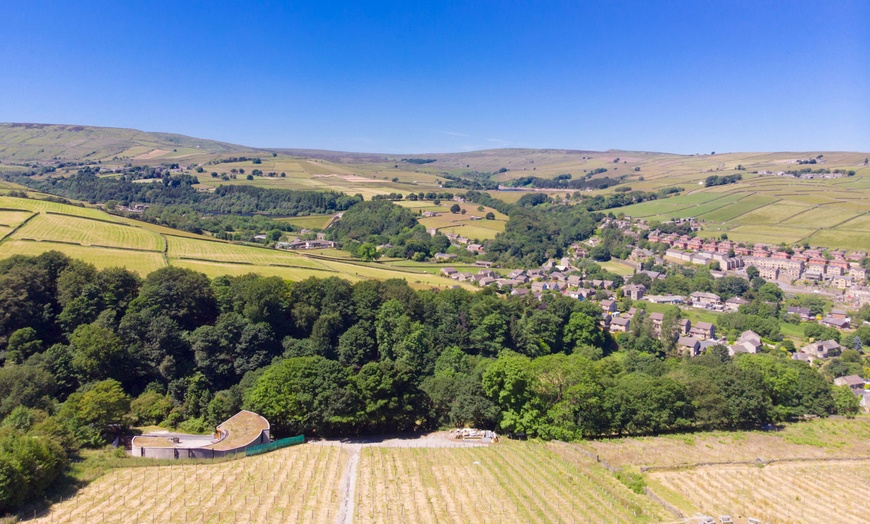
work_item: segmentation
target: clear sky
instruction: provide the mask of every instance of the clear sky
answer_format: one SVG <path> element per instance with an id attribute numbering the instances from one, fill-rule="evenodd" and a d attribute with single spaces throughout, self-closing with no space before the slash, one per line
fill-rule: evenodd
<path id="1" fill-rule="evenodd" d="M 443 152 L 502 147 L 645 150 L 684 153 L 837 150 L 870 151 L 870 0 L 586 2 L 452 1 L 170 2 L 56 2 L 0 0 L 0 121 L 85 124 L 173 132 L 260 147 L 294 147 L 379 152 Z"/>

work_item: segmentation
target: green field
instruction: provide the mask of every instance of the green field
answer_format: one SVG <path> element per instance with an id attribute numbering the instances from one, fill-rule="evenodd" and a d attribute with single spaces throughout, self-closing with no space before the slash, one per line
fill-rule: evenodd
<path id="1" fill-rule="evenodd" d="M 98 220 L 88 219 L 59 215 L 39 214 L 17 230 L 13 237 L 17 239 L 27 239 L 44 241 L 65 242 L 86 245 L 156 251 L 163 251 L 165 244 L 161 236 L 141 228 L 108 223 Z"/>
<path id="2" fill-rule="evenodd" d="M 719 208 L 697 216 L 701 219 L 710 222 L 727 222 L 756 209 L 767 205 L 775 201 L 777 198 L 761 195 L 753 195 L 751 194 L 740 200 L 723 206 Z"/>
<path id="3" fill-rule="evenodd" d="M 33 214 L 27 211 L 6 211 L 0 210 L 0 226 L 7 227 L 15 227 L 23 222 Z"/>
<path id="4" fill-rule="evenodd" d="M 88 218 L 95 218 L 115 222 L 120 221 L 115 217 L 109 215 L 102 211 L 97 209 L 74 206 L 39 200 L 31 198 L 27 199 L 0 196 L 0 209 L 9 210 L 21 210 L 44 213 L 49 212 Z"/>
<path id="5" fill-rule="evenodd" d="M 168 247 L 167 255 L 172 259 L 196 259 L 227 263 L 244 263 L 262 266 L 277 265 L 296 266 L 317 269 L 327 269 L 318 261 L 289 252 L 259 247 L 251 247 L 215 241 L 208 241 L 190 238 L 178 237 L 167 237 Z"/>
<path id="6" fill-rule="evenodd" d="M 812 245 L 853 250 L 859 250 L 866 251 L 870 246 L 870 230 L 858 231 L 853 231 L 836 228 L 834 229 L 822 230 L 817 232 L 810 236 L 808 242 Z"/>
<path id="7" fill-rule="evenodd" d="M 508 217 L 494 209 L 476 204 L 468 203 L 458 204 L 465 214 L 457 213 L 451 213 L 449 209 L 456 202 L 444 202 L 439 206 L 435 206 L 430 202 L 403 202 L 399 204 L 416 211 L 435 211 L 441 214 L 435 217 L 422 217 L 417 220 L 428 229 L 437 229 L 443 233 L 451 232 L 475 240 L 485 240 L 494 238 L 499 232 L 503 232 Z M 495 220 L 473 220 L 471 216 L 482 217 L 491 212 L 495 215 Z M 477 209 L 483 206 L 483 210 Z"/>
<path id="8" fill-rule="evenodd" d="M 333 215 L 313 215 L 309 216 L 305 216 L 282 218 L 276 220 L 292 224 L 301 228 L 316 229 L 323 229 L 333 217 Z"/>
<path id="9" fill-rule="evenodd" d="M 14 255 L 22 255 L 35 256 L 51 250 L 59 251 L 69 256 L 94 265 L 98 268 L 117 267 L 124 267 L 143 276 L 167 265 L 161 253 L 114 249 L 47 242 L 36 242 L 8 239 L 0 243 L 0 258 L 7 258 Z"/>

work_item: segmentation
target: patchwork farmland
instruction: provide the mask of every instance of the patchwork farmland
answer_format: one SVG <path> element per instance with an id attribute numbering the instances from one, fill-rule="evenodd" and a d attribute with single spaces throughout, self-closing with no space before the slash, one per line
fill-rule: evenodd
<path id="1" fill-rule="evenodd" d="M 856 176 L 857 180 L 844 183 L 839 180 L 799 180 L 777 177 L 756 178 L 733 185 L 702 189 L 686 195 L 622 207 L 614 210 L 634 217 L 661 221 L 676 218 L 694 217 L 704 221 L 704 229 L 700 236 L 717 237 L 725 232 L 732 241 L 772 243 L 770 244 L 804 242 L 825 247 L 849 249 L 866 249 L 870 228 L 870 206 L 863 192 L 844 188 L 845 184 L 862 184 L 864 178 L 870 178 L 870 174 L 864 176 Z"/>
<path id="2" fill-rule="evenodd" d="M 190 268 L 212 277 L 253 273 L 293 280 L 301 280 L 311 277 L 323 278 L 337 276 L 351 280 L 404 278 L 414 287 L 449 287 L 457 283 L 437 274 L 438 267 L 430 264 L 409 264 L 403 260 L 386 260 L 366 263 L 350 259 L 346 253 L 333 250 L 326 252 L 291 252 L 229 243 L 146 223 L 112 216 L 100 210 L 30 199 L 0 197 L 0 259 L 16 255 L 35 255 L 55 250 L 102 268 L 120 266 L 135 271 L 143 276 L 168 265 Z"/>

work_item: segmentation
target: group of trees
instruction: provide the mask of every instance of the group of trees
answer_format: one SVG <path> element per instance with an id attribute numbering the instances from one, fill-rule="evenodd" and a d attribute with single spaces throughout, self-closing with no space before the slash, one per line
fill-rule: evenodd
<path id="1" fill-rule="evenodd" d="M 95 171 L 90 168 L 85 168 L 74 175 L 64 178 L 49 177 L 44 180 L 38 180 L 25 176 L 13 177 L 16 182 L 50 194 L 93 203 L 113 201 L 125 205 L 132 203 L 142 203 L 162 206 L 175 205 L 187 205 L 201 213 L 230 214 L 264 214 L 293 216 L 303 214 L 322 214 L 346 210 L 363 199 L 359 196 L 352 197 L 342 193 L 317 191 L 297 191 L 246 186 L 221 185 L 212 192 L 199 192 L 192 186 L 199 182 L 196 177 L 184 174 L 172 175 L 166 173 L 160 178 L 151 183 L 136 183 L 132 181 L 97 176 Z"/>
<path id="2" fill-rule="evenodd" d="M 738 173 L 739 174 L 727 175 L 713 175 L 706 178 L 704 183 L 705 187 L 710 187 L 735 183 L 742 180 L 742 175 Z"/>
<path id="3" fill-rule="evenodd" d="M 604 189 L 621 183 L 621 179 L 616 179 L 609 177 L 593 178 L 589 175 L 576 179 L 572 179 L 570 175 L 560 175 L 552 179 L 530 176 L 518 178 L 510 181 L 509 185 L 513 187 L 580 190 L 589 189 Z"/>
<path id="4" fill-rule="evenodd" d="M 635 191 L 621 192 L 617 192 L 606 195 L 598 195 L 590 197 L 581 194 L 577 194 L 577 198 L 581 201 L 580 205 L 584 206 L 588 211 L 599 211 L 626 206 L 652 200 L 662 199 L 677 194 L 684 189 L 680 187 L 667 187 L 654 192 Z"/>
<path id="5" fill-rule="evenodd" d="M 370 260 L 381 254 L 373 252 L 375 246 L 391 245 L 382 253 L 386 256 L 422 260 L 427 259 L 435 253 L 447 251 L 451 243 L 444 234 L 429 235 L 424 227 L 417 220 L 417 215 L 408 209 L 383 200 L 375 200 L 357 205 L 343 214 L 342 219 L 334 224 L 328 231 L 329 238 L 338 241 L 343 248 L 361 258 Z"/>
<path id="6" fill-rule="evenodd" d="M 505 226 L 505 231 L 484 244 L 489 258 L 508 264 L 519 265 L 525 267 L 536 267 L 550 258 L 564 256 L 572 243 L 586 239 L 594 234 L 600 217 L 589 213 L 583 207 L 544 203 L 528 208 L 515 207 L 509 210 L 509 219 Z"/>
<path id="7" fill-rule="evenodd" d="M 202 214 L 189 205 L 168 205 L 166 206 L 152 206 L 139 213 L 130 215 L 140 220 L 184 231 L 200 234 L 206 231 L 216 238 L 237 241 L 252 241 L 254 236 L 266 231 L 291 232 L 301 229 L 285 221 L 276 220 L 264 215 Z M 112 212 L 119 212 L 108 204 L 106 209 Z"/>

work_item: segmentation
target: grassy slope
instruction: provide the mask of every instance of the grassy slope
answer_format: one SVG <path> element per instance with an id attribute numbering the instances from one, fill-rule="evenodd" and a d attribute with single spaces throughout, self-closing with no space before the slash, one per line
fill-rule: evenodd
<path id="1" fill-rule="evenodd" d="M 292 280 L 308 278 L 337 276 L 351 280 L 403 278 L 416 288 L 456 286 L 455 281 L 439 276 L 434 265 L 410 265 L 390 260 L 367 263 L 352 260 L 344 253 L 333 250 L 325 252 L 285 252 L 257 246 L 247 246 L 227 243 L 201 236 L 112 216 L 96 208 L 85 208 L 30 199 L 0 197 L 0 259 L 18 254 L 35 255 L 51 250 L 57 250 L 102 268 L 116 266 L 124 267 L 145 275 L 168 264 L 198 270 L 211 277 L 255 273 Z"/>
<path id="2" fill-rule="evenodd" d="M 115 157 L 132 157 L 158 150 L 166 152 L 154 158 L 177 158 L 212 153 L 227 153 L 249 151 L 254 149 L 236 145 L 166 133 L 149 133 L 131 129 L 109 128 L 86 126 L 31 124 L 0 124 L 0 161 L 15 163 L 56 158 L 64 160 L 83 160 L 94 161 L 111 159 Z"/>

